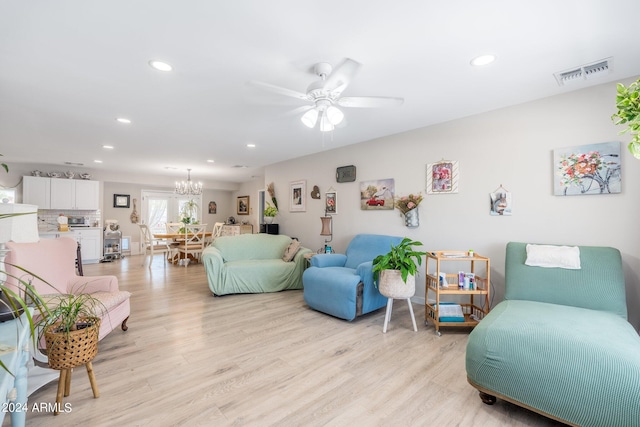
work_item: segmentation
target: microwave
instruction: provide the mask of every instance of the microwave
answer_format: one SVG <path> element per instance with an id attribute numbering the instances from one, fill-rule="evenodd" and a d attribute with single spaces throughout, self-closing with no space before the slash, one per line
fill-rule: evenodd
<path id="1" fill-rule="evenodd" d="M 75 217 L 69 216 L 68 219 L 68 226 L 73 227 L 81 227 L 88 226 L 88 219 L 85 217 Z"/>

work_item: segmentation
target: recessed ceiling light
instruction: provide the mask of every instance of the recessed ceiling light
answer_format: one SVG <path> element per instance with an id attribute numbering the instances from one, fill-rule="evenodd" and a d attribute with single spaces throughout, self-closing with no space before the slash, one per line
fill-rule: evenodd
<path id="1" fill-rule="evenodd" d="M 169 64 L 161 61 L 154 60 L 150 60 L 152 61 L 149 61 L 149 65 L 153 68 L 160 71 L 166 71 L 164 72 L 172 71 L 173 67 Z"/>
<path id="2" fill-rule="evenodd" d="M 212 159 L 208 159 L 207 162 L 210 163 L 214 163 L 214 160 Z"/>
<path id="3" fill-rule="evenodd" d="M 495 61 L 496 60 L 496 56 L 492 54 L 484 54 L 486 55 L 481 55 L 471 60 L 471 65 L 476 66 L 480 66 L 487 65 Z"/>
<path id="4" fill-rule="evenodd" d="M 252 143 L 248 143 L 246 146 L 249 148 L 255 148 L 256 146 L 256 145 Z"/>
<path id="5" fill-rule="evenodd" d="M 102 147 L 103 149 L 107 149 L 109 150 L 114 149 L 114 146 L 108 145 L 103 145 Z"/>
<path id="6" fill-rule="evenodd" d="M 130 124 L 131 122 L 131 120 L 126 118 L 121 117 L 116 119 L 118 122 L 126 124 Z"/>
<path id="7" fill-rule="evenodd" d="M 94 163 L 103 163 L 102 160 L 94 160 Z"/>

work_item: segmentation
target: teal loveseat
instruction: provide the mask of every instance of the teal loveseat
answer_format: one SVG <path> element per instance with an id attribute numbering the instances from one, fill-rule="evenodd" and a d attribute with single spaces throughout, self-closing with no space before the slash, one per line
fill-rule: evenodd
<path id="1" fill-rule="evenodd" d="M 236 236 L 225 236 L 219 237 L 203 251 L 202 258 L 206 273 L 209 287 L 213 294 L 219 296 L 229 294 L 277 292 L 284 290 L 302 288 L 302 275 L 306 265 L 305 254 L 312 252 L 308 249 L 300 247 L 290 261 L 283 260 L 284 253 L 293 241 L 290 237 L 283 235 L 257 234 L 244 234 Z"/>
<path id="2" fill-rule="evenodd" d="M 479 390 L 481 399 L 488 404 L 493 404 L 497 397 L 571 425 L 611 427 L 627 427 L 640 426 L 640 337 L 626 318 L 625 285 L 620 253 L 614 248 L 579 246 L 580 269 L 550 268 L 527 265 L 527 244 L 511 242 L 506 246 L 505 301 L 499 303 L 476 327 L 469 336 L 466 352 L 466 367 L 468 382 Z"/>

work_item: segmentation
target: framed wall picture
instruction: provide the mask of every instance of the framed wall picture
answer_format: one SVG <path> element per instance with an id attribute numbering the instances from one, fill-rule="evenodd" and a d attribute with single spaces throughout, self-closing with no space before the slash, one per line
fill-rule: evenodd
<path id="1" fill-rule="evenodd" d="M 247 195 L 248 196 L 243 196 L 237 197 L 237 215 L 249 215 L 249 196 Z"/>
<path id="2" fill-rule="evenodd" d="M 555 149 L 553 154 L 554 168 L 554 195 L 564 196 L 575 195 L 610 194 L 621 192 L 621 142 L 607 142 Z"/>
<path id="3" fill-rule="evenodd" d="M 427 194 L 450 194 L 458 192 L 458 188 L 459 166 L 457 161 L 442 160 L 442 162 L 427 164 L 426 173 L 426 190 Z"/>
<path id="4" fill-rule="evenodd" d="M 370 181 L 364 181 L 360 182 L 360 198 L 361 210 L 393 210 L 394 208 L 395 182 L 393 178 Z"/>
<path id="5" fill-rule="evenodd" d="M 116 194 L 114 194 L 113 199 L 113 207 L 116 208 L 129 208 L 130 206 L 130 195 Z"/>
<path id="6" fill-rule="evenodd" d="M 295 181 L 290 183 L 290 191 L 289 195 L 290 203 L 290 212 L 306 212 L 306 180 L 301 180 L 299 181 Z"/>
<path id="7" fill-rule="evenodd" d="M 210 201 L 208 205 L 208 213 L 211 214 L 216 214 L 217 212 L 217 205 L 215 201 Z"/>
<path id="8" fill-rule="evenodd" d="M 335 191 L 325 192 L 325 213 L 328 214 L 333 214 L 333 215 L 337 214 L 337 192 Z"/>

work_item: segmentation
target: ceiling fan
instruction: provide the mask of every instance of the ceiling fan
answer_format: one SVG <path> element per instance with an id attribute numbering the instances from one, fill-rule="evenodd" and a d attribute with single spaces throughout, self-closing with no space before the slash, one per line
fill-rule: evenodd
<path id="1" fill-rule="evenodd" d="M 398 106 L 402 104 L 405 99 L 394 97 L 341 97 L 342 93 L 347 87 L 361 66 L 361 64 L 351 59 L 347 58 L 335 68 L 325 62 L 318 63 L 314 67 L 314 72 L 321 79 L 310 84 L 305 93 L 267 83 L 255 81 L 250 82 L 252 85 L 271 92 L 313 103 L 311 106 L 304 106 L 294 110 L 294 114 L 304 112 L 300 118 L 303 124 L 313 129 L 318 123 L 321 132 L 331 131 L 344 120 L 344 113 L 337 107 L 377 108 Z"/>

